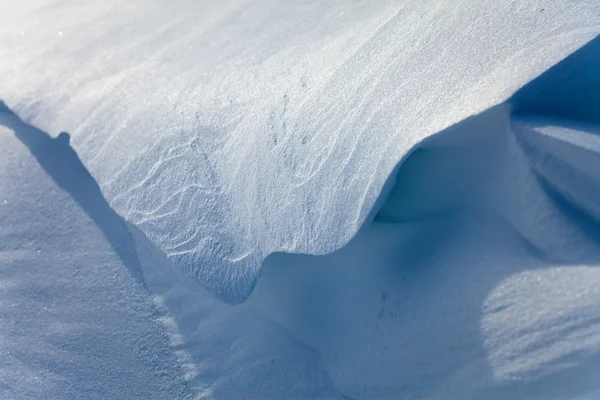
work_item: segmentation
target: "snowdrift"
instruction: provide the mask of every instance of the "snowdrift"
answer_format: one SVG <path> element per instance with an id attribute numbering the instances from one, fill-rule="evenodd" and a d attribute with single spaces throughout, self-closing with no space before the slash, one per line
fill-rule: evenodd
<path id="1" fill-rule="evenodd" d="M 600 36 L 600 5 L 593 1 L 524 2 L 348 2 L 176 3 L 171 5 L 104 2 L 87 6 L 30 0 L 0 16 L 4 62 L 0 63 L 0 92 L 7 104 L 0 109 L 1 134 L 21 142 L 47 176 L 43 188 L 59 187 L 91 222 L 85 237 L 112 250 L 109 273 L 94 273 L 94 278 L 111 281 L 120 264 L 138 284 L 104 287 L 117 300 L 133 289 L 138 308 L 118 318 L 140 317 L 130 328 L 142 330 L 166 364 L 133 354 L 127 368 L 133 375 L 161 377 L 148 393 L 159 398 L 256 398 L 576 399 L 595 398 L 600 392 L 600 269 Z M 66 363 L 44 378 L 61 399 L 88 389 L 73 384 L 64 393 L 56 382 L 74 376 Z M 153 332 L 140 286 L 149 292 L 170 342 Z M 98 395 L 128 398 L 145 392 L 119 382 L 117 391 L 95 388 Z M 46 363 L 33 357 L 9 361 L 26 372 Z M 120 380 L 101 368 L 84 379 Z M 42 191 L 26 193 L 27 217 Z M 16 197 L 15 176 L 6 172 L 6 192 Z M 53 344 L 29 337 L 43 355 Z M 177 361 L 181 377 L 160 373 Z M 114 320 L 115 331 L 124 336 L 130 326 Z M 51 263 L 60 263 L 61 255 L 48 246 Z M 6 343 L 17 343 L 18 330 L 12 330 Z M 10 376 L 16 388 L 24 386 L 19 375 Z M 123 352 L 120 342 L 102 349 Z M 19 165 L 22 155 L 6 162 L 12 168 Z M 83 340 L 74 352 L 86 352 Z M 41 207 L 55 210 L 48 199 Z M 27 225 L 16 216 L 11 224 Z M 101 312 L 98 320 L 112 321 Z"/>
<path id="2" fill-rule="evenodd" d="M 597 35 L 600 6 L 595 2 L 501 2 L 409 1 L 399 3 L 343 2 L 330 1 L 307 5 L 300 2 L 264 2 L 259 5 L 238 1 L 216 4 L 107 2 L 82 7 L 74 3 L 29 1 L 2 14 L 2 57 L 0 90 L 5 101 L 24 119 L 48 132 L 68 131 L 74 139 L 72 144 L 101 187 L 110 205 L 123 217 L 140 228 L 179 268 L 218 298 L 237 304 L 247 298 L 256 282 L 262 260 L 272 252 L 323 254 L 340 248 L 350 240 L 366 220 L 393 169 L 411 148 L 427 137 L 508 99 L 515 91 Z"/>
<path id="3" fill-rule="evenodd" d="M 408 398 L 495 399 L 593 398 L 600 387 L 600 328 L 598 314 L 600 307 L 600 226 L 599 199 L 600 93 L 596 87 L 600 76 L 600 38 L 595 39 L 516 93 L 508 101 L 454 125 L 415 146 L 397 168 L 396 179 L 377 213 L 344 248 L 325 256 L 275 254 L 266 259 L 263 275 L 250 301 L 268 317 L 286 327 L 298 340 L 318 350 L 336 387 L 353 399 L 392 398 L 401 394 Z"/>

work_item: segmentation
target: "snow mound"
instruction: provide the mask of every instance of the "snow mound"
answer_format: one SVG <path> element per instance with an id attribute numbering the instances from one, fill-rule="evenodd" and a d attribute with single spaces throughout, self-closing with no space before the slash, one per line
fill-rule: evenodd
<path id="1" fill-rule="evenodd" d="M 600 390 L 600 326 L 597 311 L 600 307 L 600 223 L 599 209 L 600 103 L 594 85 L 600 77 L 600 38 L 595 39 L 516 93 L 508 101 L 454 125 L 418 144 L 399 165 L 378 212 L 343 249 L 321 256 L 276 253 L 266 259 L 263 274 L 249 302 L 309 346 L 318 350 L 336 387 L 352 399 L 423 398 L 464 399 L 567 399 L 590 398 Z M 586 104 L 583 108 L 562 107 L 573 104 Z"/>
<path id="2" fill-rule="evenodd" d="M 50 138 L 46 133 L 23 124 L 0 107 L 0 282 L 0 355 L 0 398 L 9 400 L 58 399 L 191 399 L 190 391 L 180 371 L 178 360 L 174 357 L 169 338 L 158 321 L 154 305 L 140 281 L 140 267 L 133 241 L 125 225 L 104 200 L 97 185 L 65 141 Z"/>
<path id="3" fill-rule="evenodd" d="M 0 391 L 69 398 L 84 393 L 116 397 L 297 398 L 546 399 L 591 398 L 600 392 L 600 294 L 599 121 L 600 7 L 596 2 L 441 2 L 284 4 L 280 2 L 201 4 L 156 5 L 143 2 L 89 4 L 84 11 L 75 3 L 28 0 L 0 15 L 0 48 L 11 63 L 0 63 L 0 90 L 10 107 L 0 108 L 1 139 L 10 149 L 0 174 L 5 201 L 20 207 L 0 214 L 4 221 L 0 253 L 10 279 L 4 280 L 0 308 L 9 323 L 0 330 L 8 367 L 1 368 Z M 13 138 L 23 142 L 45 173 L 35 169 Z M 229 303 L 245 303 L 232 306 L 203 294 L 201 288 Z M 15 301 L 31 308 L 14 310 Z"/>
<path id="4" fill-rule="evenodd" d="M 595 1 L 460 2 L 451 1 L 353 2 L 328 1 L 315 3 L 265 1 L 255 5 L 242 1 L 161 4 L 136 1 L 126 3 L 110 1 L 81 6 L 77 2 L 26 0 L 0 15 L 0 52 L 0 92 L 8 104 L 25 120 L 48 132 L 69 131 L 74 147 L 99 184 L 110 205 L 128 221 L 140 228 L 186 274 L 219 298 L 235 304 L 247 298 L 255 284 L 264 257 L 274 252 L 328 253 L 344 246 L 367 220 L 396 165 L 423 139 L 506 100 L 518 89 L 600 33 L 600 5 Z"/>
<path id="5" fill-rule="evenodd" d="M 600 289 L 600 232 L 598 179 L 600 147 L 598 125 L 540 115 L 511 114 L 511 104 L 503 104 L 462 122 L 428 139 L 412 152 L 399 167 L 396 182 L 378 214 L 344 248 L 324 256 L 273 254 L 265 262 L 263 273 L 249 302 L 308 346 L 318 350 L 335 386 L 352 399 L 423 398 L 464 399 L 575 399 L 600 391 Z"/>
<path id="6" fill-rule="evenodd" d="M 6 153 L 0 160 L 0 219 L 2 223 L 0 230 L 0 314 L 4 323 L 0 326 L 0 353 L 4 355 L 0 368 L 0 398 L 5 399 L 139 399 L 189 399 L 198 397 L 216 399 L 302 399 L 320 396 L 333 400 L 343 398 L 330 382 L 316 351 L 299 343 L 279 326 L 267 320 L 248 304 L 235 307 L 203 295 L 134 225 L 127 225 L 108 205 L 95 181 L 69 144 L 69 134 L 63 133 L 54 138 L 46 132 L 24 123 L 0 101 L 0 142 Z"/>

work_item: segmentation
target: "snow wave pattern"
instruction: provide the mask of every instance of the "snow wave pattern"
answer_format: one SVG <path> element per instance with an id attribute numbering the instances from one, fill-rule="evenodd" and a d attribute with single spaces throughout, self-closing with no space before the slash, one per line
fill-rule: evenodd
<path id="1" fill-rule="evenodd" d="M 76 3 L 29 0 L 2 14 L 2 51 L 9 63 L 0 63 L 1 90 L 7 103 L 23 118 L 47 131 L 71 131 L 75 148 L 98 181 L 108 201 L 124 218 L 140 227 L 191 278 L 219 298 L 235 304 L 246 299 L 254 287 L 264 257 L 274 252 L 325 254 L 344 246 L 378 207 L 377 200 L 398 163 L 422 140 L 456 123 L 505 101 L 517 90 L 599 33 L 600 6 L 594 1 L 475 2 L 457 1 L 349 2 L 328 1 L 315 3 L 266 1 L 256 4 L 234 0 L 217 4 L 181 1 L 166 5 L 143 2 L 104 2 L 86 6 L 84 11 Z"/>

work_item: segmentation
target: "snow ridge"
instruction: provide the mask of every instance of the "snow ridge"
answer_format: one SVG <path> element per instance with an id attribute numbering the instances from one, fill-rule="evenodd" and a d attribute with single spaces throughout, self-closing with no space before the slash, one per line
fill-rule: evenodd
<path id="1" fill-rule="evenodd" d="M 3 53 L 12 63 L 0 65 L 2 97 L 25 120 L 49 132 L 65 130 L 72 134 L 74 148 L 97 180 L 109 204 L 128 221 L 135 224 L 170 257 L 175 264 L 216 297 L 235 304 L 246 300 L 256 283 L 262 260 L 273 252 L 329 253 L 344 246 L 366 221 L 395 165 L 416 145 L 433 134 L 507 100 L 518 89 L 597 35 L 600 7 L 596 1 L 557 1 L 495 2 L 415 1 L 375 3 L 361 0 L 342 3 L 333 0 L 311 4 L 266 2 L 258 6 L 235 0 L 220 5 L 186 4 L 185 14 L 176 3 L 168 7 L 137 1 L 128 4 L 125 14 L 119 2 L 110 1 L 90 6 L 83 15 L 76 3 L 32 0 L 2 16 Z M 56 13 L 59 4 L 61 18 L 45 18 Z"/>
<path id="2" fill-rule="evenodd" d="M 222 4 L 166 5 L 134 1 L 124 6 L 111 1 L 94 4 L 82 15 L 77 3 L 30 0 L 0 16 L 1 51 L 11 63 L 0 63 L 0 91 L 16 114 L 3 104 L 0 114 L 3 130 L 20 139 L 57 187 L 68 193 L 91 222 L 86 234 L 98 244 L 98 231 L 120 260 L 110 262 L 112 272 L 125 265 L 136 285 L 118 274 L 124 286 L 108 286 L 113 295 L 131 290 L 139 304 L 146 304 L 138 285 L 150 292 L 171 345 L 166 349 L 160 334 L 150 334 L 163 360 L 180 362 L 183 383 L 169 375 L 152 394 L 158 398 L 197 395 L 209 398 L 381 398 L 478 399 L 585 398 L 598 392 L 600 279 L 599 165 L 600 97 L 600 5 L 595 1 L 456 2 L 452 1 L 260 3 L 233 0 Z M 82 387 L 70 384 L 63 393 L 58 382 L 63 378 L 33 356 L 25 369 L 45 371 L 49 388 L 67 397 Z M 161 374 L 152 354 L 138 363 Z M 16 388 L 25 384 L 10 374 Z"/>
<path id="3" fill-rule="evenodd" d="M 561 111 L 561 104 L 580 104 L 598 95 L 589 86 L 598 79 L 600 37 L 595 39 L 518 92 L 507 102 L 462 121 L 418 144 L 399 165 L 380 209 L 344 248 L 324 256 L 273 254 L 266 259 L 257 288 L 249 299 L 265 316 L 287 328 L 295 338 L 318 350 L 334 383 L 344 394 L 357 399 L 390 398 L 400 395 L 408 398 L 485 399 L 579 398 L 599 390 L 600 328 L 597 312 L 600 306 L 600 222 L 597 206 L 600 195 L 598 152 L 600 141 L 597 102 L 583 109 Z M 564 98 L 564 88 L 569 88 L 570 98 Z M 564 71 L 574 65 L 578 73 Z"/>

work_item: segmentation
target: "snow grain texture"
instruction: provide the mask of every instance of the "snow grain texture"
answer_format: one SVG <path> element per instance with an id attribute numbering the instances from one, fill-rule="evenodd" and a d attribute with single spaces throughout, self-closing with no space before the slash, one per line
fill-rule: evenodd
<path id="1" fill-rule="evenodd" d="M 436 132 L 507 99 L 517 89 L 599 33 L 600 6 L 594 1 L 468 2 L 464 1 L 336 2 L 199 2 L 180 1 L 166 6 L 144 2 L 97 2 L 82 7 L 74 2 L 43 2 L 28 0 L 0 16 L 3 60 L 0 65 L 1 89 L 6 101 L 24 118 L 47 130 L 66 130 L 73 134 L 73 144 L 100 184 L 110 204 L 158 245 L 178 267 L 217 297 L 233 303 L 243 301 L 253 289 L 263 258 L 276 251 L 322 254 L 338 249 L 350 240 L 369 215 L 391 171 L 413 146 Z"/>

